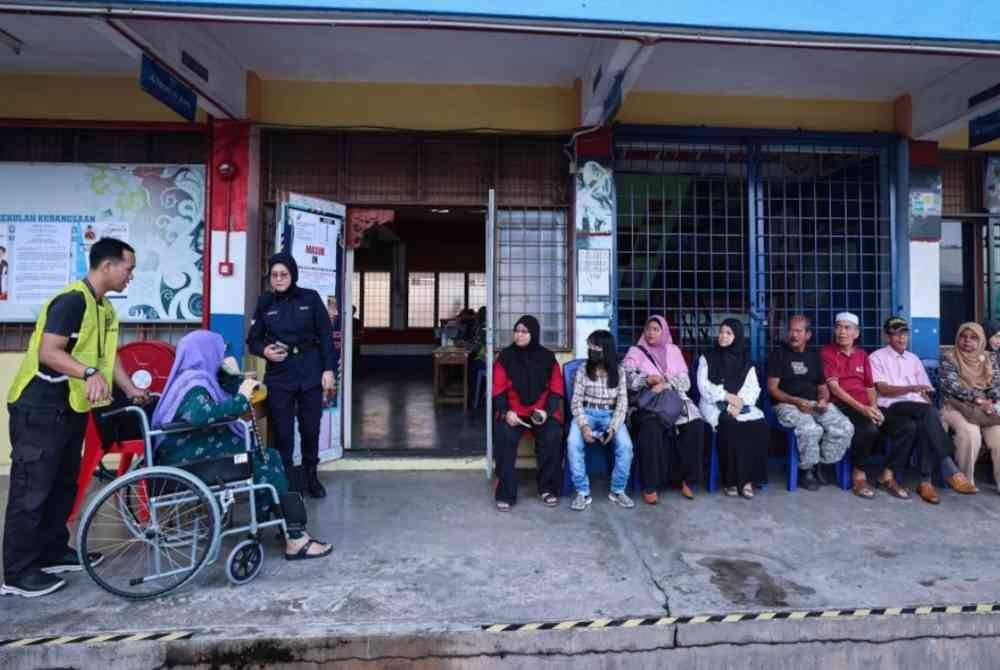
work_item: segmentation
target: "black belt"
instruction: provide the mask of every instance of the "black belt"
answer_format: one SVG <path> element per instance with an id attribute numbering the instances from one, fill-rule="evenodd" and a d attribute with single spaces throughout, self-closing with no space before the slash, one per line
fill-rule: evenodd
<path id="1" fill-rule="evenodd" d="M 317 344 L 305 344 L 301 345 L 295 345 L 289 346 L 287 350 L 290 355 L 298 355 L 304 353 L 309 350 L 316 348 Z"/>

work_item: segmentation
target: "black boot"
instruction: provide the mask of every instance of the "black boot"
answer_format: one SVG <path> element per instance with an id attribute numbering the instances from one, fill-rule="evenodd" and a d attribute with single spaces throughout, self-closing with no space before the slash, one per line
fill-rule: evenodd
<path id="1" fill-rule="evenodd" d="M 318 477 L 316 465 L 311 465 L 306 468 L 306 489 L 309 495 L 314 498 L 326 498 L 326 490 Z"/>
<path id="2" fill-rule="evenodd" d="M 809 491 L 817 491 L 820 486 L 815 474 L 815 468 L 807 468 L 809 469 L 800 470 L 798 484 L 803 488 Z"/>
<path id="3" fill-rule="evenodd" d="M 825 486 L 829 485 L 832 481 L 829 476 L 826 469 L 828 465 L 820 463 L 815 466 L 815 472 L 818 482 L 821 486 Z"/>

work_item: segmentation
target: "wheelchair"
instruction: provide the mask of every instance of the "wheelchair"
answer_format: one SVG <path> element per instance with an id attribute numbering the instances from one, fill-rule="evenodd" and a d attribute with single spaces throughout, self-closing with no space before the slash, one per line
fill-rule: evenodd
<path id="1" fill-rule="evenodd" d="M 231 549 L 225 561 L 226 576 L 233 585 L 247 584 L 259 575 L 265 559 L 260 540 L 263 530 L 276 526 L 284 536 L 288 530 L 284 516 L 262 521 L 257 509 L 261 501 L 270 500 L 277 510 L 282 502 L 272 484 L 254 484 L 252 476 L 252 451 L 255 447 L 255 428 L 249 421 L 229 419 L 198 427 L 180 421 L 152 430 L 145 410 L 135 405 L 101 413 L 101 421 L 134 414 L 141 428 L 145 456 L 129 470 L 102 488 L 87 504 L 77 529 L 77 547 L 81 564 L 93 580 L 106 591 L 131 600 L 153 599 L 182 587 L 219 558 L 223 537 L 246 536 Z M 156 437 L 195 432 L 236 423 L 243 425 L 245 451 L 232 455 L 172 466 L 155 465 L 153 444 Z M 248 500 L 249 520 L 243 526 L 232 523 L 231 508 L 244 499 Z M 95 551 L 103 555 L 101 562 L 91 560 Z"/>

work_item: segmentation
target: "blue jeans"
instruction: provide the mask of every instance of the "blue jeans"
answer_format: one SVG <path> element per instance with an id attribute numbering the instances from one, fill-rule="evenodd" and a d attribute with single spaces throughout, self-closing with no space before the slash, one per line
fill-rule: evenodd
<path id="1" fill-rule="evenodd" d="M 590 486 L 586 468 L 585 449 L 587 445 L 583 438 L 582 432 L 575 419 L 572 422 L 568 442 L 567 456 L 574 487 L 579 494 L 590 495 Z M 627 484 L 633 457 L 633 445 L 627 428 L 623 423 L 614 434 L 614 465 L 611 477 L 611 492 L 616 493 L 623 493 Z M 606 433 L 614 413 L 609 410 L 584 409 L 588 425 L 594 433 Z"/>

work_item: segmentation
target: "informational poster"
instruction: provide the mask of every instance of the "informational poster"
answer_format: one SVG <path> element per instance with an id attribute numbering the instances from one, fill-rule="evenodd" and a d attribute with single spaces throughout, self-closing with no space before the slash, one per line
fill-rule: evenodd
<path id="1" fill-rule="evenodd" d="M 90 248 L 102 236 L 124 240 L 136 249 L 137 266 L 131 283 L 125 292 L 109 294 L 123 321 L 199 322 L 202 316 L 205 168 L 201 165 L 137 165 L 0 163 L 0 184 L 4 184 L 0 202 L 0 322 L 34 321 L 42 304 L 69 283 L 86 275 Z"/>
<path id="2" fill-rule="evenodd" d="M 580 248 L 578 252 L 577 277 L 579 288 L 580 297 L 606 299 L 610 296 L 611 276 L 611 251 L 607 249 L 598 249 Z"/>
<path id="3" fill-rule="evenodd" d="M 341 236 L 344 228 L 345 208 L 341 204 L 290 193 L 288 202 L 282 206 L 282 213 L 276 238 L 279 249 L 290 252 L 295 259 L 299 270 L 298 286 L 316 290 L 324 301 L 334 330 L 336 395 L 324 404 L 323 419 L 321 423 L 319 457 L 322 462 L 342 458 L 343 452 L 341 410 L 344 389 L 340 351 L 342 300 L 341 289 L 343 285 Z M 298 430 L 296 430 L 296 451 L 300 449 Z"/>

